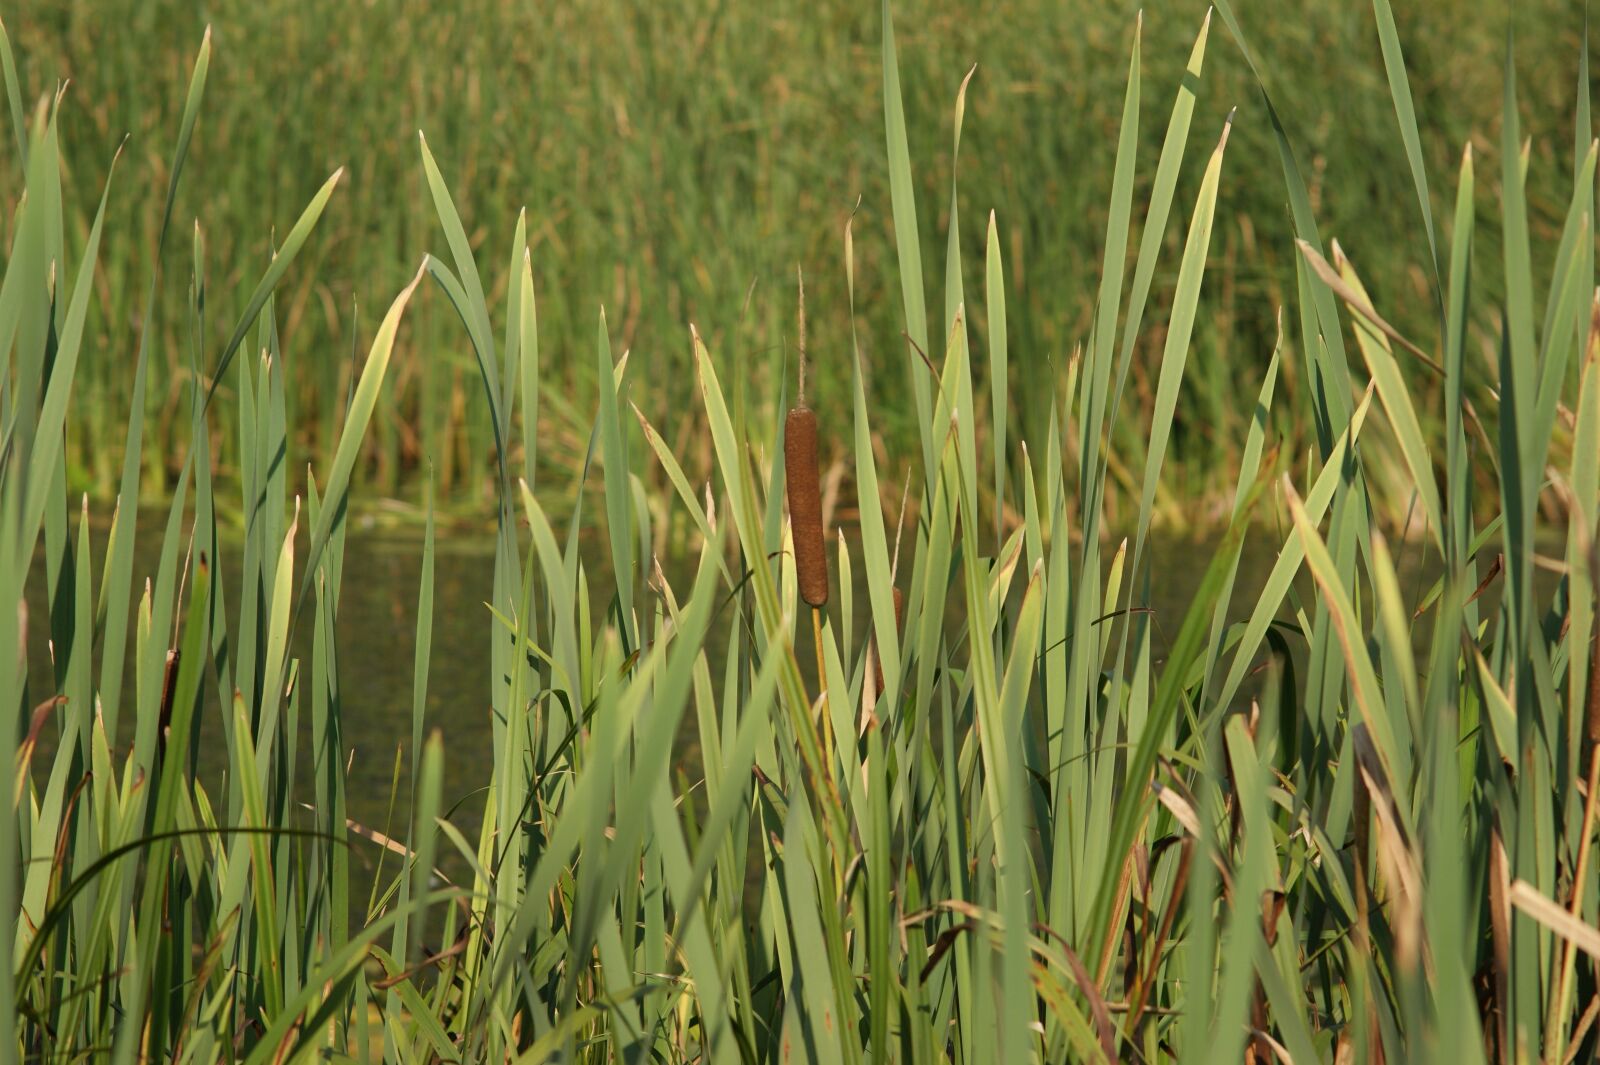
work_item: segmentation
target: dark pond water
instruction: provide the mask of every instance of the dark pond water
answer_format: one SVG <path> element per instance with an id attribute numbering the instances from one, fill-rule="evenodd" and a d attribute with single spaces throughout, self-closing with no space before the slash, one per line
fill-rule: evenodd
<path id="1" fill-rule="evenodd" d="M 400 772 L 396 820 L 401 836 L 409 798 L 410 742 L 417 604 L 421 576 L 422 542 L 421 533 L 396 535 L 351 532 L 347 540 L 336 638 L 349 772 L 347 785 L 349 817 L 383 831 L 388 818 L 399 752 Z M 425 728 L 439 728 L 445 736 L 445 800 L 447 805 L 484 785 L 492 759 L 488 649 L 492 618 L 485 603 L 492 593 L 493 541 L 489 535 L 439 536 L 435 551 L 433 634 Z M 52 691 L 47 589 L 42 565 L 36 565 L 28 586 L 30 706 Z M 202 781 L 210 788 L 228 761 L 214 681 L 209 680 L 200 724 L 199 765 Z M 237 628 L 241 543 L 223 537 L 221 562 L 230 629 Z M 138 587 L 158 572 L 160 545 L 159 524 L 152 521 L 135 542 L 135 577 Z M 129 625 L 127 677 L 116 744 L 119 764 L 133 746 L 133 628 Z M 308 670 L 313 639 L 310 613 L 295 630 L 293 652 Z M 302 700 L 299 762 L 308 767 L 312 740 L 309 700 Z M 33 764 L 36 779 L 48 764 L 56 729 L 48 725 Z M 104 562 L 104 529 L 93 543 L 96 572 Z M 306 780 L 301 798 L 312 795 L 308 776 Z"/>
<path id="2" fill-rule="evenodd" d="M 401 835 L 410 794 L 408 775 L 415 618 L 421 563 L 421 533 L 377 534 L 352 531 L 347 542 L 338 639 L 345 735 L 349 749 L 348 814 L 358 822 L 383 830 L 388 825 L 398 750 L 401 768 L 393 834 Z M 488 534 L 441 534 L 436 545 L 433 644 L 427 704 L 427 729 L 440 728 L 445 738 L 444 806 L 465 799 L 460 827 L 471 829 L 481 800 L 470 797 L 487 783 L 491 762 L 489 633 L 493 622 L 485 604 L 492 590 L 493 542 Z M 1168 537 L 1156 539 L 1147 549 L 1152 568 L 1153 640 L 1158 657 L 1175 634 L 1214 550 L 1210 543 Z M 43 566 L 36 566 L 30 586 L 30 695 L 36 703 L 52 690 Z M 1254 601 L 1276 555 L 1278 540 L 1265 531 L 1246 550 L 1235 592 L 1236 613 Z M 227 762 L 218 705 L 209 697 L 201 724 L 200 770 L 209 788 Z M 135 548 L 138 583 L 157 571 L 160 528 L 154 521 Z M 238 610 L 239 544 L 223 541 L 223 568 L 229 611 Z M 302 708 L 299 760 L 303 769 L 310 764 L 310 704 Z M 133 743 L 133 713 L 124 711 L 118 740 L 119 760 Z M 48 764 L 55 726 L 50 725 L 34 764 L 36 778 Z M 296 652 L 309 662 L 311 626 L 308 618 L 296 634 Z M 97 580 L 104 553 L 103 532 L 94 547 Z M 609 592 L 593 591 L 597 620 Z M 678 757 L 692 766 L 697 753 L 686 744 Z M 959 611 L 960 589 L 952 588 L 952 602 Z M 863 590 L 855 597 L 861 611 L 867 608 Z M 867 631 L 864 616 L 855 632 Z M 301 797 L 312 794 L 307 780 Z M 132 706 L 131 691 L 122 705 Z"/>

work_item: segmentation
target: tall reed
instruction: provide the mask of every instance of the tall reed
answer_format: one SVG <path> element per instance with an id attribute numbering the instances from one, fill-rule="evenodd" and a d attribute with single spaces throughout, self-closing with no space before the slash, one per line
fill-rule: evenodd
<path id="1" fill-rule="evenodd" d="M 710 455 L 681 457 L 642 411 L 637 437 L 619 413 L 643 385 L 600 316 L 576 485 L 538 480 L 541 407 L 565 401 L 541 386 L 538 256 L 522 215 L 492 276 L 426 138 L 416 143 L 444 254 L 426 257 L 366 341 L 332 448 L 303 465 L 287 368 L 298 357 L 281 296 L 341 186 L 338 171 L 313 195 L 240 299 L 208 291 L 206 240 L 190 240 L 179 451 L 154 574 L 132 561 L 147 430 L 132 401 L 117 505 L 72 507 L 66 471 L 74 398 L 111 189 L 86 227 L 69 227 L 57 97 L 25 109 L 8 41 L 0 43 L 19 166 L 26 172 L 0 296 L 0 647 L 26 653 L 28 625 L 48 631 L 49 667 L 0 671 L 0 758 L 17 768 L 0 848 L 0 1061 L 745 1061 L 1588 1060 L 1600 1045 L 1593 755 L 1594 532 L 1600 519 L 1600 332 L 1594 321 L 1596 147 L 1581 59 L 1564 220 L 1550 242 L 1530 221 L 1530 173 L 1511 54 L 1504 71 L 1495 259 L 1481 256 L 1475 153 L 1463 153 L 1444 226 L 1389 2 L 1374 0 L 1374 30 L 1427 249 L 1431 336 L 1400 325 L 1356 265 L 1397 252 L 1324 234 L 1296 135 L 1268 82 L 1260 90 L 1293 227 L 1296 287 L 1272 346 L 1235 353 L 1254 380 L 1227 523 L 1182 618 L 1153 615 L 1152 521 L 1173 486 L 1169 454 L 1204 310 L 1221 194 L 1239 151 L 1230 114 L 1191 180 L 1186 162 L 1212 24 L 1200 23 L 1153 162 L 1146 156 L 1142 20 L 1134 22 L 1120 124 L 1108 180 L 1099 284 L 1085 342 L 1049 376 L 1030 375 L 1045 416 L 1031 425 L 1013 394 L 1005 229 L 990 216 L 981 304 L 966 290 L 957 167 L 951 167 L 943 294 L 929 311 L 898 49 L 887 3 L 880 9 L 886 155 L 915 425 L 910 502 L 891 545 L 863 344 L 849 347 L 847 462 L 860 522 L 826 574 L 815 442 L 746 398 L 750 353 L 714 354 L 695 325 L 686 344 Z M 435 511 L 428 495 L 413 667 L 408 780 L 396 834 L 350 821 L 342 645 L 393 634 L 355 630 L 339 615 L 347 533 L 363 491 L 363 454 L 410 314 L 441 298 L 460 320 L 494 472 L 495 570 L 484 595 L 484 699 L 492 767 L 480 791 L 444 793 L 448 720 L 428 720 Z M 130 377 L 134 396 L 148 387 L 163 269 L 181 277 L 179 189 L 211 67 L 209 34 L 192 65 Z M 224 408 L 237 439 L 242 543 L 220 535 L 215 432 Z M 692 528 L 692 576 L 667 578 L 654 530 L 663 510 Z M 1248 531 L 1270 529 L 1279 545 L 1261 590 L 1235 595 Z M 810 693 L 794 639 L 797 597 L 812 609 L 822 700 Z M 200 774 L 197 743 L 209 720 L 227 752 L 221 780 Z M 842 267 L 848 316 L 867 277 L 847 226 Z M 1416 519 L 1383 534 L 1378 499 L 1399 490 Z M 1258 61 L 1229 0 L 1215 8 L 1246 64 Z M 1305 453 L 1276 439 L 1274 410 L 1307 426 Z M 1111 496 L 1138 499 L 1123 541 L 1112 537 Z M 950 157 L 959 156 L 969 75 L 955 90 Z M 1135 361 L 1156 350 L 1150 396 L 1134 403 Z M 28 581 L 46 586 L 42 618 L 21 607 Z M 1486 338 L 1498 364 L 1486 375 L 1466 358 Z M 1499 332 L 1478 334 L 1490 304 L 1504 304 Z M 91 518 L 109 520 L 109 542 L 96 552 Z"/>

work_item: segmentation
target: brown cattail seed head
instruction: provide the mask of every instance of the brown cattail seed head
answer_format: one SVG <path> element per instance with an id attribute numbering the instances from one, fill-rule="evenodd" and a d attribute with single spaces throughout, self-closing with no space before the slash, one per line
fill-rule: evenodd
<path id="1" fill-rule="evenodd" d="M 892 589 L 896 632 L 903 634 L 904 604 L 903 594 L 899 586 Z M 876 694 L 881 697 L 885 688 L 885 681 L 881 659 L 875 644 L 873 650 L 873 661 L 876 686 Z"/>
<path id="2" fill-rule="evenodd" d="M 785 472 L 798 583 L 802 599 L 813 607 L 824 607 L 828 601 L 829 585 L 825 556 L 817 446 L 817 422 L 815 412 L 804 406 L 797 406 L 788 412 L 785 429 Z"/>

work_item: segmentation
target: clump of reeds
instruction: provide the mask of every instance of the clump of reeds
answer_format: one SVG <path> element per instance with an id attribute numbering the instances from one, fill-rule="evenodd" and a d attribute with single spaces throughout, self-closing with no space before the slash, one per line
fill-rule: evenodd
<path id="1" fill-rule="evenodd" d="M 1137 128 L 1119 137 L 1102 291 L 1090 342 L 1048 389 L 1045 446 L 1006 448 L 1005 272 L 991 223 L 983 313 L 969 316 L 958 240 L 951 240 L 942 350 L 931 346 L 893 30 L 885 17 L 884 78 L 893 206 L 906 314 L 922 396 L 922 455 L 904 577 L 879 520 L 875 428 L 860 373 L 851 380 L 861 535 L 836 555 L 843 642 L 822 622 L 831 594 L 819 477 L 819 418 L 807 405 L 803 294 L 798 401 L 784 425 L 788 501 L 753 490 L 747 440 L 696 332 L 693 355 L 716 465 L 702 505 L 673 453 L 639 416 L 667 479 L 702 537 L 692 588 L 655 579 L 659 610 L 630 605 L 636 478 L 609 392 L 587 434 L 603 448 L 613 593 L 600 611 L 580 493 L 564 548 L 545 508 L 560 491 L 533 487 L 539 371 L 532 259 L 519 223 L 504 283 L 486 284 L 442 173 L 424 144 L 424 172 L 450 257 L 424 266 L 460 314 L 485 387 L 477 402 L 498 449 L 523 420 L 522 525 L 503 475 L 482 683 L 481 729 L 452 741 L 487 786 L 446 781 L 438 732 L 427 741 L 433 588 L 431 504 L 417 598 L 407 799 L 398 760 L 389 801 L 405 841 L 361 824 L 371 799 L 345 793 L 354 754 L 342 696 L 371 685 L 340 671 L 340 641 L 392 639 L 338 612 L 348 510 L 412 285 L 395 299 L 360 368 L 332 457 L 306 485 L 309 537 L 289 507 L 297 447 L 274 293 L 321 217 L 331 182 L 293 226 L 219 349 L 193 285 L 189 444 L 153 579 L 134 562 L 149 343 L 138 344 L 122 499 L 99 557 L 84 514 L 72 538 L 64 449 L 87 419 L 73 391 L 95 281 L 101 215 L 85 238 L 61 224 L 63 164 L 48 99 L 30 125 L 11 100 L 25 182 L 0 295 L 0 663 L 0 756 L 14 771 L 0 849 L 0 1061 L 296 1061 L 837 1062 L 1372 1060 L 1595 1060 L 1597 877 L 1591 846 L 1600 800 L 1600 661 L 1590 545 L 1600 506 L 1600 322 L 1583 325 L 1584 295 L 1593 290 L 1594 146 L 1578 166 L 1561 254 L 1533 244 L 1514 94 L 1507 92 L 1501 188 L 1508 282 L 1472 297 L 1474 173 L 1465 158 L 1441 299 L 1444 437 L 1401 368 L 1418 347 L 1380 316 L 1348 257 L 1322 258 L 1309 194 L 1278 128 L 1303 259 L 1300 345 L 1314 388 L 1275 401 L 1273 352 L 1245 441 L 1230 533 L 1213 548 L 1186 612 L 1156 625 L 1148 593 L 1194 557 L 1142 556 L 1183 391 L 1222 174 L 1221 144 L 1206 166 L 1170 293 L 1161 265 L 1208 31 L 1201 27 L 1153 181 L 1136 173 Z M 1418 607 L 1370 519 L 1374 487 L 1397 453 L 1444 571 Z M 876 636 L 902 631 L 889 709 L 846 737 L 845 700 L 883 682 L 876 647 L 850 628 L 865 584 Z M 821 698 L 806 690 L 785 595 L 767 559 L 789 520 L 799 595 L 811 610 Z M 1149 425 L 1118 404 L 1150 296 L 1165 316 Z M 1102 556 L 1107 490 L 1127 474 L 1129 443 L 1145 467 L 1133 551 Z M 1572 513 L 1559 589 L 1534 581 L 1537 536 L 1549 529 L 1547 487 L 1571 486 Z M 1268 529 L 1273 474 L 1293 522 L 1259 588 L 1239 568 L 1249 522 Z M 1466 376 L 1474 316 L 1506 322 L 1501 390 Z M 987 321 L 995 425 L 973 420 L 970 322 Z M 1311 462 L 1273 457 L 1266 438 L 1285 407 L 1318 433 Z M 236 499 L 207 450 L 225 407 L 244 432 Z M 994 451 L 997 551 L 980 554 L 979 451 Z M 198 57 L 166 201 L 172 204 L 211 52 Z M 1388 0 L 1373 2 L 1392 85 L 1406 80 Z M 1476 475 L 1499 491 L 1501 519 L 1480 529 L 1470 505 Z M 243 548 L 218 543 L 218 494 L 245 516 Z M 1498 422 L 1499 458 L 1474 475 L 1468 442 Z M 625 385 L 601 327 L 595 369 Z M 35 660 L 26 657 L 30 588 L 51 590 L 34 611 Z M 1591 345 L 1572 393 L 1571 348 L 1587 327 Z M 507 292 L 503 350 L 485 293 Z M 1125 114 L 1140 114 L 1136 44 Z M 1493 612 L 1473 603 L 1490 581 L 1505 589 Z M 222 721 L 226 743 L 200 743 L 202 720 Z M 1396 115 L 1416 138 L 1409 93 L 1396 93 Z M 1540 344 L 1534 291 L 1553 293 Z M 456 810 L 479 822 L 476 844 L 451 823 Z M 1123 252 L 1142 228 L 1130 287 Z M 6 93 L 15 68 L 0 24 Z"/>

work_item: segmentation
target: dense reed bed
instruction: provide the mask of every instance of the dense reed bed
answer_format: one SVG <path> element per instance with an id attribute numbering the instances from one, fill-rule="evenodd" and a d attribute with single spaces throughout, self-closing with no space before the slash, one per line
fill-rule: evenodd
<path id="1" fill-rule="evenodd" d="M 51 675 L 0 668 L 0 759 L 17 767 L 0 839 L 0 1061 L 816 1061 L 1587 1061 L 1600 1045 L 1600 877 L 1591 850 L 1600 773 L 1600 668 L 1593 533 L 1600 508 L 1600 340 L 1594 255 L 1595 166 L 1585 54 L 1558 174 L 1524 143 L 1509 49 L 1498 146 L 1464 151 L 1452 175 L 1429 170 L 1390 4 L 1372 5 L 1396 139 L 1423 233 L 1426 309 L 1397 314 L 1372 298 L 1357 263 L 1400 255 L 1389 243 L 1337 245 L 1319 225 L 1295 131 L 1261 89 L 1271 153 L 1240 161 L 1234 120 L 1198 123 L 1208 53 L 1227 46 L 1254 66 L 1251 29 L 1221 0 L 1195 37 L 1150 153 L 1142 26 L 1134 21 L 1090 324 L 1073 356 L 1014 375 L 1004 219 L 991 214 L 970 290 L 960 190 L 948 183 L 943 285 L 927 283 L 898 49 L 887 3 L 879 32 L 889 186 L 898 284 L 912 434 L 897 462 L 877 427 L 861 345 L 810 339 L 805 397 L 763 396 L 747 349 L 713 352 L 696 326 L 681 329 L 693 389 L 678 411 L 710 440 L 706 454 L 676 449 L 642 411 L 652 381 L 600 317 L 589 355 L 599 394 L 583 427 L 577 483 L 547 486 L 539 426 L 549 394 L 527 217 L 487 252 L 474 241 L 426 138 L 416 142 L 438 242 L 351 357 L 326 448 L 304 449 L 290 368 L 348 358 L 294 346 L 280 297 L 341 190 L 337 172 L 312 196 L 238 299 L 208 293 L 206 239 L 174 208 L 215 56 L 209 35 L 192 65 L 168 177 L 137 334 L 110 348 L 87 340 L 114 175 L 87 227 L 67 226 L 57 96 L 25 106 L 9 44 L 0 41 L 17 165 L 26 172 L 0 293 L 0 646 L 26 663 L 25 582 L 48 585 Z M 496 563 L 481 622 L 491 664 L 482 702 L 428 717 L 434 511 L 426 493 L 410 725 L 392 830 L 349 822 L 342 646 L 395 636 L 340 625 L 346 533 L 409 315 L 428 298 L 452 310 L 467 341 L 493 474 Z M 1275 345 L 1229 353 L 1249 380 L 1226 531 L 1184 616 L 1152 614 L 1149 530 L 1170 485 L 1174 419 L 1194 374 L 1220 197 L 1236 169 L 1276 167 L 1298 241 Z M 107 547 L 92 549 L 90 504 L 69 493 L 68 454 L 87 429 L 74 391 L 87 369 L 128 381 Z M 447 796 L 440 785 L 454 719 L 491 716 L 494 766 L 480 791 Z M 1274 529 L 1276 561 L 1258 597 L 1233 595 L 1247 529 Z M 829 263 L 851 324 L 865 279 L 850 221 Z M 841 536 L 817 464 L 834 454 L 860 506 L 856 534 Z M 157 360 L 185 366 L 173 426 L 144 421 Z M 691 576 L 670 582 L 659 562 L 666 513 L 692 530 Z M 227 774 L 209 785 L 196 773 L 199 723 L 215 714 L 227 746 Z M 139 497 L 152 446 L 173 446 L 173 493 L 157 510 Z M 1535 179 L 1567 187 L 1557 233 L 1531 226 L 1527 190 Z M 134 572 L 131 535 L 141 521 L 165 528 L 157 571 Z M 1492 240 L 1474 208 L 1479 168 L 1499 170 Z M 181 349 L 153 316 L 187 279 Z M 217 472 L 220 424 L 240 459 L 226 490 Z M 235 483 L 242 547 L 218 536 Z M 952 158 L 960 151 L 967 80 L 954 94 Z M 674 756 L 686 734 L 702 753 L 697 765 Z M 1401 582 L 1425 559 L 1439 579 Z"/>
<path id="2" fill-rule="evenodd" d="M 171 131 L 178 126 L 194 41 L 214 20 L 220 56 L 178 211 L 201 222 L 210 249 L 208 287 L 217 306 L 242 306 L 270 252 L 272 230 L 294 216 L 334 168 L 348 167 L 335 203 L 278 293 L 280 327 L 306 352 L 346 350 L 404 283 L 432 233 L 431 204 L 408 138 L 421 127 L 466 201 L 474 249 L 502 246 L 504 222 L 526 204 L 545 329 L 552 338 L 587 334 L 597 305 L 608 307 L 617 344 L 672 372 L 635 400 L 678 451 L 705 446 L 682 323 L 697 321 L 714 351 L 747 354 L 753 395 L 770 402 L 782 388 L 794 264 L 810 267 L 814 347 L 844 351 L 857 328 L 865 357 L 885 369 L 866 380 L 877 431 L 900 457 L 919 437 L 906 376 L 878 92 L 880 35 L 875 5 L 829 0 L 776 10 L 764 0 L 537 3 L 479 0 L 442 4 L 125 0 L 27 0 L 3 11 L 28 99 L 64 78 L 72 82 L 60 123 L 69 198 L 85 232 L 107 150 L 128 130 L 134 138 L 113 200 L 86 329 L 92 344 L 124 345 L 137 329 L 163 205 Z M 923 257 L 943 256 L 951 166 L 948 100 L 960 75 L 976 62 L 959 178 L 970 209 L 957 220 L 965 248 L 981 248 L 989 209 L 1001 219 L 1018 400 L 1012 423 L 1035 443 L 1047 432 L 1049 404 L 1027 381 L 1053 374 L 1091 327 L 1108 207 L 1134 1 L 1063 6 L 1053 0 L 994 0 L 980 18 L 941 0 L 908 0 L 899 7 L 907 115 Z M 1307 0 L 1281 18 L 1272 0 L 1240 0 L 1240 15 L 1255 28 L 1258 66 L 1295 141 L 1318 222 L 1353 248 L 1384 247 L 1361 266 L 1391 320 L 1411 336 L 1434 328 L 1425 241 L 1367 5 Z M 1223 191 L 1169 462 L 1176 491 L 1159 497 L 1156 523 L 1225 522 L 1260 362 L 1232 356 L 1272 347 L 1277 310 L 1295 298 L 1293 229 L 1275 166 L 1233 167 Z M 1420 121 L 1418 149 L 1435 177 L 1452 174 L 1464 143 L 1488 150 L 1498 133 L 1500 56 L 1508 22 L 1519 35 L 1526 128 L 1535 152 L 1528 195 L 1532 231 L 1553 242 L 1570 192 L 1560 179 L 1583 23 L 1570 0 L 1522 0 L 1483 12 L 1480 0 L 1395 5 Z M 477 515 L 494 490 L 492 429 L 454 312 L 428 298 L 412 309 L 362 453 L 366 490 L 414 505 L 430 468 L 444 517 Z M 182 439 L 161 428 L 183 410 L 187 338 L 182 281 L 161 288 L 146 405 L 153 432 L 142 483 L 147 498 L 164 500 L 181 469 Z M 69 487 L 106 499 L 116 493 L 129 374 L 91 360 L 75 392 L 93 424 L 69 441 Z M 1147 10 L 1145 92 L 1137 149 L 1154 159 L 1205 2 Z M 547 476 L 566 482 L 581 460 L 596 381 L 591 359 L 551 361 L 540 445 Z M 1214 130 L 1237 105 L 1236 153 L 1269 161 L 1277 151 L 1252 71 L 1236 48 L 1211 54 L 1195 123 Z M 292 360 L 287 383 L 295 442 L 306 455 L 331 452 L 350 367 L 345 359 Z M 230 526 L 239 433 L 232 402 L 214 406 L 215 465 Z M 1140 336 L 1125 399 L 1148 422 L 1160 336 Z M 860 289 L 853 319 L 836 262 L 839 230 L 856 201 Z M 1482 174 L 1476 196 L 1485 250 L 1498 258 L 1497 174 Z M 843 374 L 820 374 L 812 389 L 817 408 L 850 404 Z M 1309 423 L 1282 410 L 1272 424 L 1299 452 L 1311 443 Z M 1438 379 L 1408 370 L 1407 384 L 1439 410 Z M 0 167 L 0 196 L 15 199 L 23 173 Z M 1107 512 L 1121 525 L 1136 518 L 1114 493 Z M 1165 318 L 1169 283 L 1153 288 L 1151 309 Z M 967 256 L 966 285 L 982 284 L 979 256 Z M 1198 182 L 1203 159 L 1192 153 L 1180 175 Z M 1135 172 L 1135 195 L 1149 196 L 1149 173 Z M 498 275 L 487 284 L 492 303 L 507 298 Z M 639 470 L 649 488 L 668 489 L 652 469 Z M 1283 384 L 1307 388 L 1290 362 Z"/>

